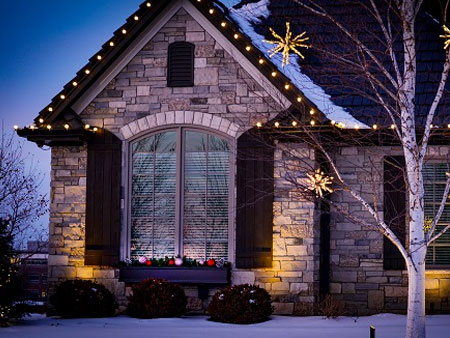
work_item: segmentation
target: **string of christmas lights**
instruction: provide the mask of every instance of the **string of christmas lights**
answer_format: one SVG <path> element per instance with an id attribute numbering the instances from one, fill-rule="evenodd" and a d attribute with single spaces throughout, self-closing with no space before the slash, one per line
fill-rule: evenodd
<path id="1" fill-rule="evenodd" d="M 58 94 L 51 104 L 42 111 L 38 120 L 40 125 L 32 125 L 27 129 L 36 130 L 41 128 L 51 130 L 52 128 L 51 124 L 45 124 L 45 112 L 52 113 L 79 87 L 82 82 L 90 76 L 92 72 L 120 42 L 132 29 L 142 21 L 141 18 L 146 13 L 144 11 L 152 10 L 154 7 L 150 1 L 147 1 L 134 13 L 109 41 L 105 46 L 109 46 L 109 50 L 105 47 L 91 58 L 89 63 L 66 85 L 64 90 Z M 260 66 L 272 68 L 269 72 L 273 79 L 279 78 L 279 73 L 277 69 L 263 53 L 253 46 L 252 41 L 229 21 L 223 13 L 215 7 L 213 1 L 209 0 L 190 0 L 198 5 L 205 6 L 207 11 L 211 16 L 219 15 L 220 27 L 224 30 L 231 30 L 231 33 L 235 40 L 240 39 L 244 42 L 246 52 L 255 54 Z M 269 58 L 273 57 L 278 52 L 282 51 L 283 59 L 283 67 L 289 63 L 290 52 L 292 52 L 304 58 L 300 51 L 296 47 L 310 48 L 311 46 L 305 43 L 309 38 L 305 37 L 306 31 L 292 38 L 292 32 L 290 29 L 290 23 L 286 21 L 286 35 L 284 39 L 271 28 L 269 28 L 273 36 L 277 40 L 263 40 L 276 45 L 271 51 Z M 285 92 L 296 97 L 296 103 L 304 105 L 303 94 L 289 79 L 282 86 Z M 450 30 L 444 25 L 444 35 L 439 36 L 446 39 L 444 46 L 445 50 L 450 44 Z M 347 128 L 346 124 L 338 121 L 330 121 L 331 125 L 343 129 Z M 321 126 L 316 119 L 312 118 L 309 122 L 311 127 Z M 310 114 L 312 117 L 316 114 L 316 107 L 310 107 Z M 292 127 L 297 127 L 299 123 L 295 120 L 291 122 Z M 263 127 L 263 123 L 259 121 L 255 123 L 258 128 Z M 273 125 L 276 129 L 281 126 L 279 122 L 275 122 Z M 70 126 L 65 123 L 64 130 L 70 130 Z M 372 129 L 379 129 L 379 125 L 373 124 Z M 443 129 L 438 126 L 431 126 L 435 129 Z M 361 129 L 356 125 L 350 129 Z M 391 125 L 390 129 L 396 129 L 395 125 Z M 14 126 L 14 130 L 18 130 L 19 126 Z M 450 123 L 446 126 L 450 130 Z"/>

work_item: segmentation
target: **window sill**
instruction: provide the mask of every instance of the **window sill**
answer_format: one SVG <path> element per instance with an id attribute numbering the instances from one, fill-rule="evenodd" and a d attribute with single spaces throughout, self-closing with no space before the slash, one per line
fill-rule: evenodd
<path id="1" fill-rule="evenodd" d="M 120 281 L 130 283 L 136 283 L 149 278 L 157 278 L 180 284 L 196 284 L 219 285 L 225 285 L 230 283 L 230 269 L 227 267 L 221 268 L 199 267 L 132 267 L 120 267 Z"/>

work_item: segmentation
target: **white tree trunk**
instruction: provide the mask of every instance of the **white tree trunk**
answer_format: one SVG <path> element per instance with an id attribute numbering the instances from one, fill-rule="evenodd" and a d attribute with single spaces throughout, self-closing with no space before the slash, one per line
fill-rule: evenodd
<path id="1" fill-rule="evenodd" d="M 421 262 L 414 264 L 409 262 L 407 266 L 408 270 L 408 306 L 407 315 L 406 338 L 425 338 L 426 335 L 425 330 L 425 265 L 424 260 L 426 252 L 426 247 L 423 248 L 412 254 L 415 256 L 412 261 Z"/>

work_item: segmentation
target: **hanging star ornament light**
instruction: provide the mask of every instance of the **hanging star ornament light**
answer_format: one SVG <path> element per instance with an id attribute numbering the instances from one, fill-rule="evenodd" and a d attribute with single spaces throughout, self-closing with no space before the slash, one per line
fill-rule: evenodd
<path id="1" fill-rule="evenodd" d="M 305 48 L 311 47 L 305 43 L 310 37 L 305 37 L 306 31 L 292 38 L 293 34 L 290 29 L 290 22 L 286 22 L 286 34 L 284 38 L 279 35 L 271 28 L 269 28 L 273 36 L 277 40 L 262 40 L 265 42 L 276 46 L 268 51 L 270 53 L 270 58 L 271 58 L 278 53 L 281 52 L 283 57 L 282 66 L 283 68 L 290 63 L 290 53 L 293 52 L 299 56 L 303 59 L 305 59 L 301 52 L 296 48 L 300 47 Z"/>
<path id="2" fill-rule="evenodd" d="M 317 196 L 323 197 L 324 192 L 328 192 L 332 193 L 334 191 L 333 190 L 330 186 L 332 185 L 334 177 L 325 176 L 324 172 L 319 169 L 318 169 L 313 172 L 307 174 L 309 186 L 310 185 L 307 189 L 315 192 Z"/>
<path id="3" fill-rule="evenodd" d="M 446 39 L 444 43 L 444 49 L 447 49 L 450 44 L 450 29 L 445 25 L 443 25 L 444 33 L 445 34 L 440 35 L 440 37 Z"/>

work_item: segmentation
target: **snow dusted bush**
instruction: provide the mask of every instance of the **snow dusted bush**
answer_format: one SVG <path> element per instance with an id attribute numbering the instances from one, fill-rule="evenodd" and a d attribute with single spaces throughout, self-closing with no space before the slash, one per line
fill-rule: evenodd
<path id="1" fill-rule="evenodd" d="M 186 313 L 187 299 L 183 289 L 176 284 L 159 279 L 155 279 L 149 278 L 132 287 L 133 293 L 129 298 L 129 302 L 127 312 L 130 316 L 140 318 L 180 317 Z"/>
<path id="2" fill-rule="evenodd" d="M 248 324 L 262 322 L 268 320 L 274 309 L 271 304 L 271 299 L 267 291 L 255 285 L 244 284 L 240 285 L 230 286 L 216 292 L 207 310 L 211 320 L 220 322 L 240 324 Z"/>
<path id="3" fill-rule="evenodd" d="M 55 309 L 55 314 L 59 315 L 65 318 L 81 318 L 104 317 L 113 316 L 117 307 L 114 294 L 111 293 L 104 285 L 87 280 L 67 280 L 58 285 L 54 294 L 50 297 L 50 301 Z"/>

